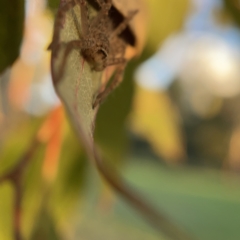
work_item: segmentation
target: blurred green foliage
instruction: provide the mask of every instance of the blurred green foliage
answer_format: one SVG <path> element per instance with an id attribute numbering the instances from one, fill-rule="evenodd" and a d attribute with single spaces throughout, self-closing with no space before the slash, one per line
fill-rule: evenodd
<path id="1" fill-rule="evenodd" d="M 234 0 L 224 0 L 225 5 L 226 9 L 230 14 L 238 25 L 239 27 L 240 25 L 240 16 L 239 12 L 240 14 L 239 2 Z"/>
<path id="2" fill-rule="evenodd" d="M 12 240 L 13 238 L 13 213 L 14 195 L 14 191 L 10 183 L 5 183 L 0 186 L 0 237 L 1 239 Z"/>
<path id="3" fill-rule="evenodd" d="M 48 0 L 47 2 L 47 6 L 52 10 L 54 11 L 58 8 L 59 4 L 60 1 L 58 0 Z"/>
<path id="4" fill-rule="evenodd" d="M 22 41 L 24 22 L 24 0 L 13 0 L 11 1 L 1 1 L 0 16 L 0 74 L 6 68 L 12 65 L 19 55 L 20 45 Z"/>
<path id="5" fill-rule="evenodd" d="M 157 50 L 160 44 L 171 34 L 177 31 L 181 28 L 185 18 L 186 14 L 189 9 L 189 0 L 178 0 L 180 1 L 170 0 L 166 1 L 162 0 L 149 0 L 145 2 L 147 2 L 149 10 L 148 37 L 147 48 L 150 48 L 153 54 Z"/>

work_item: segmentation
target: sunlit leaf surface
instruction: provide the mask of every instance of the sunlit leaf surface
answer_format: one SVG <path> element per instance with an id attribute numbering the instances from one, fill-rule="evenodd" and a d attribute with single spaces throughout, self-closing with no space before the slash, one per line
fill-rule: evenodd
<path id="1" fill-rule="evenodd" d="M 101 72 L 92 71 L 90 66 L 83 58 L 80 53 L 80 49 L 78 50 L 73 50 L 69 55 L 67 59 L 66 63 L 64 67 L 64 73 L 62 77 L 58 78 L 57 76 L 62 66 L 63 56 L 65 48 L 64 47 L 60 47 L 57 53 L 57 57 L 52 57 L 52 70 L 53 78 L 56 90 L 65 105 L 67 110 L 70 115 L 71 119 L 77 128 L 80 122 L 82 128 L 88 136 L 92 136 L 92 130 L 94 122 L 96 111 L 92 109 L 93 100 L 96 93 L 100 86 L 101 76 Z M 80 9 L 78 5 L 66 13 L 64 25 L 60 32 L 60 41 L 67 42 L 79 39 L 79 29 L 81 32 L 80 13 Z"/>

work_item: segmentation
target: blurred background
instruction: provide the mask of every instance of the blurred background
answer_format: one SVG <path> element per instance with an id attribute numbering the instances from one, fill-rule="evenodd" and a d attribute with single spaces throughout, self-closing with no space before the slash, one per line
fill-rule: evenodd
<path id="1" fill-rule="evenodd" d="M 95 138 L 109 164 L 113 165 L 129 182 L 144 194 L 146 198 L 177 223 L 199 239 L 208 240 L 240 240 L 240 66 L 240 3 L 236 0 L 145 0 L 148 10 L 146 42 L 145 47 L 141 55 L 130 62 L 126 69 L 123 83 L 112 93 L 100 108 L 96 123 Z M 50 70 L 50 52 L 46 50 L 51 40 L 55 13 L 58 5 L 58 1 L 29 0 L 19 1 L 9 21 L 5 20 L 7 14 L 1 13 L 0 38 L 3 38 L 0 57 L 0 174 L 2 175 L 14 166 L 30 145 L 35 134 L 44 135 L 43 126 L 48 135 L 46 142 L 39 147 L 26 171 L 23 181 L 22 220 L 22 232 L 25 239 L 82 239 L 86 240 L 105 239 L 166 239 L 149 226 L 142 217 L 116 195 L 102 180 L 88 162 L 83 149 L 77 139 L 52 85 Z M 4 182 L 0 187 L 0 239 L 13 240 L 13 214 L 14 190 L 9 182 Z M 18 51 L 20 43 L 20 54 L 10 68 L 4 61 L 14 55 L 11 51 Z M 24 19 L 23 37 L 18 25 Z M 5 9 L 11 9 L 10 5 L 6 4 Z"/>

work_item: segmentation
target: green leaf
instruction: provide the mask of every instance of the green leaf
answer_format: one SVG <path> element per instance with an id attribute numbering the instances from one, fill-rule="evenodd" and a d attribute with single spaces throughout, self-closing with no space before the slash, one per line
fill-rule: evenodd
<path id="1" fill-rule="evenodd" d="M 92 109 L 93 103 L 101 86 L 101 80 L 102 72 L 93 71 L 87 61 L 81 56 L 81 49 L 76 49 L 68 52 L 68 42 L 80 39 L 82 33 L 81 26 L 81 12 L 79 4 L 73 7 L 73 2 L 64 3 L 60 4 L 55 23 L 53 41 L 50 46 L 52 53 L 51 63 L 53 80 L 54 85 L 57 92 L 63 102 L 78 135 L 88 155 L 101 175 L 107 183 L 133 206 L 161 232 L 175 240 L 190 240 L 192 238 L 180 228 L 170 221 L 164 214 L 160 213 L 143 199 L 131 188 L 122 180 L 120 176 L 105 164 L 101 156 L 97 150 L 93 140 L 93 133 L 97 108 Z M 93 8 L 90 8 L 89 15 L 91 19 L 96 13 Z M 109 22 L 111 24 L 114 26 L 114 23 Z"/>
<path id="2" fill-rule="evenodd" d="M 15 61 L 19 54 L 20 46 L 22 40 L 24 21 L 24 6 L 25 0 L 13 0 L 11 1 L 1 1 L 0 16 L 0 74 L 6 68 L 11 65 Z"/>
<path id="3" fill-rule="evenodd" d="M 52 10 L 54 10 L 52 11 L 56 10 L 59 4 L 59 0 L 48 0 L 47 3 L 48 7 Z"/>
<path id="4" fill-rule="evenodd" d="M 52 62 L 52 74 L 55 88 L 58 94 L 65 106 L 76 129 L 82 128 L 82 130 L 76 132 L 84 138 L 86 137 L 91 138 L 94 124 L 95 116 L 97 109 L 92 110 L 92 106 L 94 98 L 101 85 L 101 76 L 102 72 L 93 71 L 87 61 L 84 60 L 80 53 L 80 49 L 74 50 L 68 56 L 64 65 L 62 67 L 62 62 L 64 59 L 65 46 L 63 45 L 55 51 L 53 49 Z M 67 12 L 66 12 L 63 26 L 60 31 L 60 37 L 58 41 L 66 43 L 70 41 L 79 39 L 79 35 L 81 30 L 80 13 L 80 8 L 78 4 Z M 62 68 L 64 66 L 63 75 L 58 76 Z M 84 130 L 84 137 L 79 133 Z M 55 30 L 60 26 L 55 25 Z M 93 12 L 92 8 L 90 12 Z"/>

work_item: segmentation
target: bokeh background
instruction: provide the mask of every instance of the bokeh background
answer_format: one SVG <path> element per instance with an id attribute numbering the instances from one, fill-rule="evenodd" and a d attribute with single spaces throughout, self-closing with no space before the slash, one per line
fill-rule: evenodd
<path id="1" fill-rule="evenodd" d="M 108 98 L 100 108 L 96 122 L 95 139 L 108 163 L 112 165 L 152 203 L 190 233 L 204 240 L 240 240 L 240 101 L 240 4 L 234 0 L 167 0 L 149 0 L 144 2 L 148 8 L 146 44 L 142 54 L 130 62 L 126 68 L 124 81 Z M 51 0 L 27 0 L 18 2 L 9 21 L 1 21 L 0 34 L 4 44 L 0 54 L 1 71 L 0 82 L 0 175 L 12 168 L 30 145 L 34 135 L 42 133 L 43 125 L 51 135 L 44 144 L 39 147 L 26 171 L 23 181 L 22 220 L 22 234 L 27 239 L 82 239 L 86 240 L 105 239 L 166 239 L 149 226 L 139 214 L 117 196 L 113 192 L 102 180 L 96 171 L 90 164 L 71 126 L 51 83 L 50 66 L 50 53 L 46 49 L 51 41 L 54 19 L 58 2 Z M 9 181 L 0 185 L 0 239 L 13 240 L 13 214 L 14 191 Z M 20 54 L 10 67 L 4 68 L 17 57 L 13 53 L 21 41 Z M 20 30 L 22 18 L 25 11 L 23 37 Z M 0 12 L 0 18 L 6 18 L 4 12 Z M 11 9 L 6 2 L 5 9 Z"/>

